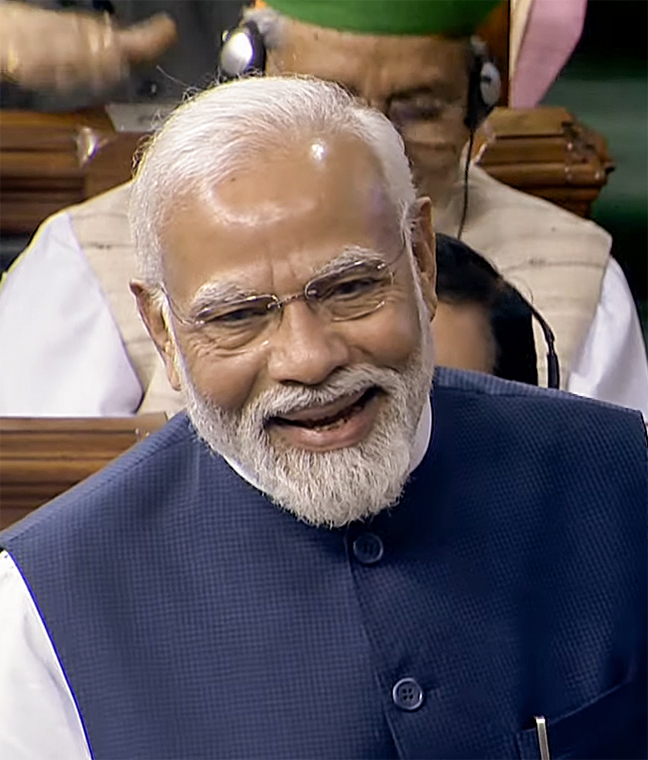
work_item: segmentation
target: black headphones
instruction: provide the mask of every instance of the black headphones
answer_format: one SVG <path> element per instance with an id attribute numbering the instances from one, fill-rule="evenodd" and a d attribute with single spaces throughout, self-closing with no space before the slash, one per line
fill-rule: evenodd
<path id="1" fill-rule="evenodd" d="M 560 389 L 560 372 L 558 355 L 555 349 L 555 337 L 551 328 L 547 322 L 532 304 L 526 299 L 522 299 L 540 327 L 544 337 L 547 348 L 547 388 Z"/>
<path id="2" fill-rule="evenodd" d="M 244 21 L 236 28 L 227 32 L 223 36 L 222 44 L 219 56 L 218 75 L 219 81 L 228 81 L 239 77 L 251 75 L 262 75 L 265 69 L 266 57 L 266 49 L 263 37 L 256 23 L 252 21 Z"/>
<path id="3" fill-rule="evenodd" d="M 486 44 L 478 37 L 473 36 L 470 40 L 470 57 L 467 110 L 464 122 L 472 135 L 492 111 L 499 101 L 501 93 L 501 77 L 494 61 L 490 58 Z"/>
<path id="4" fill-rule="evenodd" d="M 547 388 L 560 389 L 560 375 L 559 360 L 555 348 L 555 336 L 550 326 L 539 312 L 514 286 L 506 282 L 507 290 L 504 294 L 499 304 L 500 314 L 495 314 L 495 319 L 491 319 L 492 328 L 499 347 L 503 348 L 502 344 L 513 336 L 511 334 L 515 328 L 511 329 L 510 311 L 525 315 L 530 328 L 534 318 L 542 331 L 547 351 L 546 355 L 547 367 Z M 518 372 L 520 371 L 520 363 L 526 357 L 518 355 L 501 356 L 500 361 L 506 361 L 508 370 L 514 364 Z M 534 363 L 533 368 L 534 380 L 531 384 L 538 385 L 537 364 Z M 505 368 L 501 366 L 494 372 L 498 376 L 506 378 L 508 377 L 500 371 Z M 516 350 L 520 348 L 519 344 L 515 346 Z M 500 320 L 496 317 L 505 317 Z M 507 323 L 507 310 L 509 319 Z"/>
<path id="5" fill-rule="evenodd" d="M 501 79 L 498 69 L 489 55 L 485 43 L 475 36 L 470 39 L 470 57 L 467 108 L 465 120 L 465 124 L 472 135 L 493 109 L 499 100 L 501 92 Z M 220 51 L 218 72 L 220 81 L 225 81 L 248 75 L 264 74 L 266 59 L 266 49 L 263 37 L 255 21 L 244 21 L 237 28 L 225 33 Z"/>
<path id="6" fill-rule="evenodd" d="M 460 240 L 462 236 L 467 217 L 468 205 L 468 177 L 476 130 L 492 111 L 499 100 L 501 93 L 501 77 L 495 64 L 489 55 L 487 47 L 483 41 L 477 37 L 473 36 L 470 41 L 470 50 L 471 60 L 469 68 L 468 102 L 466 116 L 464 122 L 469 130 L 469 139 L 465 162 L 463 181 L 463 209 L 456 237 Z"/>

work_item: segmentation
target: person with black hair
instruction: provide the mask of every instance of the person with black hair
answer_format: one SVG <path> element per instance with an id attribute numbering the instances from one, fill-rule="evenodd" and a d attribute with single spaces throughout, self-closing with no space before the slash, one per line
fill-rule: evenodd
<path id="1" fill-rule="evenodd" d="M 438 308 L 433 325 L 437 348 L 437 359 L 440 365 L 485 372 L 504 379 L 538 385 L 537 358 L 534 340 L 531 307 L 518 290 L 505 280 L 487 260 L 463 242 L 438 232 L 436 238 Z"/>

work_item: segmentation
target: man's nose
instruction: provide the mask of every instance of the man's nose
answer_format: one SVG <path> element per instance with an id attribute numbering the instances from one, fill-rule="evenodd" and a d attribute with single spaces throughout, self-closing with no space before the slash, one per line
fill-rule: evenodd
<path id="1" fill-rule="evenodd" d="M 348 364 L 350 360 L 350 349 L 344 337 L 327 318 L 316 313 L 304 302 L 295 302 L 284 307 L 281 323 L 271 339 L 268 363 L 268 371 L 272 379 L 277 382 L 294 382 L 306 385 L 316 385 L 326 380 L 335 370 Z"/>

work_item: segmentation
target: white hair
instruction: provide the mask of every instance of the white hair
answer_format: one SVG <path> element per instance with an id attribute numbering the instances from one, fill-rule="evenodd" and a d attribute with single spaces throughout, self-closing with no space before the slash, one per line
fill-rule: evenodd
<path id="1" fill-rule="evenodd" d="M 130 216 L 141 277 L 149 287 L 154 288 L 162 283 L 162 250 L 159 233 L 166 216 L 181 193 L 194 192 L 207 195 L 217 183 L 224 181 L 234 173 L 251 167 L 265 155 L 284 150 L 302 138 L 319 138 L 338 135 L 355 136 L 366 144 L 378 161 L 383 173 L 387 195 L 393 204 L 405 238 L 409 243 L 411 218 L 416 194 L 401 138 L 385 116 L 359 103 L 339 86 L 307 77 L 254 77 L 216 86 L 188 100 L 173 112 L 145 149 L 136 172 L 131 195 Z"/>

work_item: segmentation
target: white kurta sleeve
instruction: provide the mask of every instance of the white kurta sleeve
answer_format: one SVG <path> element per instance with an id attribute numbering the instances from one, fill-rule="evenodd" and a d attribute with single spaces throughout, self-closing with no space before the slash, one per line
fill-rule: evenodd
<path id="1" fill-rule="evenodd" d="M 633 299 L 621 267 L 614 259 L 610 259 L 603 280 L 600 301 L 584 344 L 573 363 L 567 389 L 571 392 L 619 405 L 640 410 L 648 421 L 648 362 L 640 325 Z"/>
<path id="2" fill-rule="evenodd" d="M 76 239 L 67 214 L 61 213 L 43 225 L 30 245 L 6 275 L 0 293 L 0 416 L 119 416 L 133 414 L 141 401 L 142 389 L 101 288 Z"/>
<path id="3" fill-rule="evenodd" d="M 90 760 L 91 755 L 76 704 L 46 629 L 21 574 L 9 554 L 0 552 L 0 686 L 0 759 L 5 760 Z"/>

